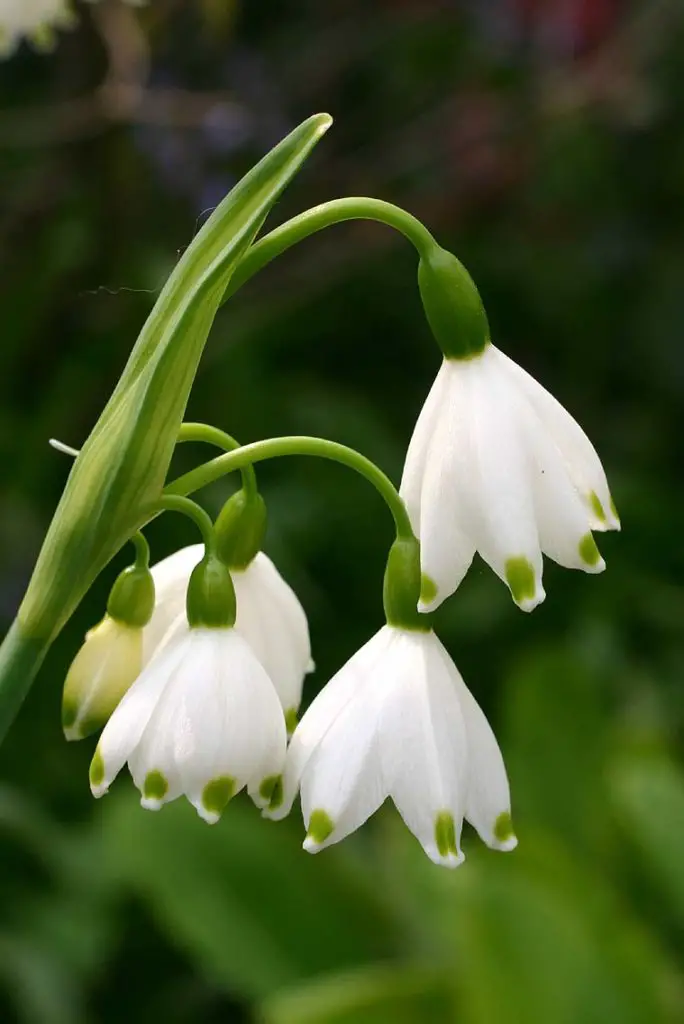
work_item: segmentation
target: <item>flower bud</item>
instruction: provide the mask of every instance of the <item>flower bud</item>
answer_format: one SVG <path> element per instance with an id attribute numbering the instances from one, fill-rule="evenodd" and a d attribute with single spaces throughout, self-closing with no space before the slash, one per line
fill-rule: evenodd
<path id="1" fill-rule="evenodd" d="M 143 627 L 151 620 L 155 601 L 155 587 L 151 571 L 144 565 L 136 564 L 123 570 L 114 583 L 107 603 L 107 613 L 101 622 L 86 634 L 85 641 L 71 665 L 65 682 L 62 705 L 62 723 L 67 740 L 81 739 L 102 728 L 141 670 L 143 653 Z"/>
<path id="2" fill-rule="evenodd" d="M 103 727 L 122 698 L 142 670 L 142 629 L 116 620 L 107 614 L 100 623 L 86 634 L 85 641 L 71 665 L 65 682 L 62 704 L 62 724 L 66 740 L 82 739 Z"/>

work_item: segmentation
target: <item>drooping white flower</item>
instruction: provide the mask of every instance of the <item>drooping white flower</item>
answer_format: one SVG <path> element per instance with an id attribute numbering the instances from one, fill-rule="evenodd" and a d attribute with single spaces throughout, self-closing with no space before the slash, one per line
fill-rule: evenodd
<path id="1" fill-rule="evenodd" d="M 142 629 L 122 622 L 106 615 L 100 623 L 86 634 L 85 641 L 71 665 L 64 686 L 62 708 L 62 724 L 67 741 L 81 739 L 102 727 L 140 672 L 142 665 L 143 637 Z"/>
<path id="2" fill-rule="evenodd" d="M 286 749 L 286 733 L 283 712 L 272 682 L 244 639 L 232 628 L 185 628 L 154 658 L 131 687 L 110 718 L 100 738 L 90 771 L 91 789 L 96 798 L 104 795 L 126 761 L 142 797 L 142 807 L 154 810 L 184 794 L 205 821 L 215 823 L 230 798 L 245 786 L 258 806 L 266 805 L 279 787 Z"/>
<path id="3" fill-rule="evenodd" d="M 300 704 L 304 675 L 313 668 L 307 619 L 304 611 L 294 592 L 281 576 L 270 559 L 260 551 L 244 570 L 231 569 L 237 602 L 236 630 L 246 639 L 273 682 L 288 720 L 292 727 Z M 203 546 L 199 544 L 181 549 L 151 568 L 157 597 L 153 616 L 144 633 L 144 661 L 148 661 L 163 642 L 167 642 L 177 630 L 185 628 L 185 597 L 190 574 L 203 555 Z"/>
<path id="4" fill-rule="evenodd" d="M 55 44 L 57 30 L 73 28 L 77 20 L 71 0 L 0 0 L 0 58 L 9 56 L 15 51 L 22 39 L 26 39 L 39 49 L 50 50 Z M 131 6 L 143 6 L 146 0 L 126 0 Z"/>
<path id="5" fill-rule="evenodd" d="M 26 38 L 40 48 L 50 49 L 54 42 L 55 30 L 72 27 L 75 19 L 71 4 L 66 0 L 0 0 L 0 56 L 8 56 L 14 51 L 22 39 Z"/>
<path id="6" fill-rule="evenodd" d="M 433 610 L 458 587 L 477 551 L 508 586 L 518 606 L 529 611 L 543 600 L 542 552 L 563 566 L 595 573 L 606 568 L 590 531 L 619 529 L 620 525 L 599 457 L 583 430 L 552 395 L 494 346 L 488 343 L 483 352 L 466 359 L 445 359 L 420 414 L 408 450 L 400 489 L 421 544 L 421 563 L 426 579 L 420 609 Z"/>
<path id="7" fill-rule="evenodd" d="M 460 836 L 463 817 L 471 822 L 488 845 L 499 850 L 512 850 L 517 842 L 512 830 L 508 781 L 498 744 L 486 719 L 438 638 L 431 632 L 417 632 L 385 626 L 333 677 L 304 715 L 293 736 L 285 763 L 283 803 L 265 812 L 275 819 L 287 815 L 299 787 L 307 835 L 304 848 L 313 853 L 348 836 L 391 796 L 405 822 L 434 862 L 455 868 L 462 860 Z"/>

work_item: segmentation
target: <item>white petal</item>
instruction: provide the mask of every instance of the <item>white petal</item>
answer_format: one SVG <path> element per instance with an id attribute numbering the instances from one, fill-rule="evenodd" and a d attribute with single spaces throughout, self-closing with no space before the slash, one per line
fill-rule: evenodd
<path id="1" fill-rule="evenodd" d="M 94 760 L 102 759 L 102 779 L 90 785 L 94 795 L 98 797 L 106 793 L 111 783 L 137 746 L 168 684 L 184 654 L 184 647 L 182 642 L 174 645 L 144 670 L 125 695 L 110 718 L 101 735 Z"/>
<path id="2" fill-rule="evenodd" d="M 271 592 L 290 628 L 290 634 L 299 661 L 303 664 L 309 665 L 311 657 L 311 648 L 307 616 L 295 592 L 283 578 L 269 557 L 263 552 L 259 552 L 251 564 L 253 568 L 257 569 L 262 579 Z"/>
<path id="3" fill-rule="evenodd" d="M 542 583 L 542 560 L 532 494 L 532 467 L 524 436 L 518 397 L 509 382 L 500 374 L 496 357 L 488 351 L 478 360 L 470 363 L 469 383 L 471 388 L 470 422 L 473 433 L 474 458 L 473 477 L 465 505 L 468 515 L 466 526 L 483 558 L 508 585 L 518 605 L 524 610 L 530 611 L 545 598 Z"/>
<path id="4" fill-rule="evenodd" d="M 184 712 L 184 704 L 189 690 L 195 682 L 196 660 L 196 633 L 188 629 L 168 650 L 179 650 L 181 655 L 168 673 L 166 686 L 151 715 L 138 744 L 128 758 L 129 769 L 134 782 L 141 793 L 141 804 L 145 809 L 156 810 L 184 793 L 184 784 L 177 764 L 176 727 Z M 160 664 L 165 657 L 164 652 L 155 659 L 150 668 Z"/>
<path id="5" fill-rule="evenodd" d="M 468 570 L 475 552 L 475 542 L 464 527 L 467 497 L 472 484 L 472 461 L 473 455 L 469 423 L 470 411 L 467 378 L 455 364 L 445 363 L 441 397 L 443 406 L 433 422 L 433 435 L 429 448 L 422 482 L 420 532 L 422 570 L 436 588 L 435 596 L 427 595 L 419 604 L 420 611 L 431 611 L 455 591 Z"/>
<path id="6" fill-rule="evenodd" d="M 309 668 L 311 653 L 306 616 L 294 592 L 282 578 L 266 555 L 260 552 L 246 570 L 232 572 L 236 591 L 237 605 L 236 629 L 248 642 L 274 684 L 285 711 L 296 711 L 300 704 L 304 677 Z"/>
<path id="7" fill-rule="evenodd" d="M 434 634 L 400 633 L 396 647 L 382 666 L 383 683 L 391 689 L 391 697 L 385 701 L 381 725 L 382 773 L 389 792 L 406 824 L 435 863 L 456 867 L 464 858 L 458 845 L 465 806 L 468 752 L 465 725 L 452 677 L 453 665 Z M 446 849 L 438 832 L 438 822 L 443 825 L 450 821 L 453 831 L 453 849 Z"/>
<path id="8" fill-rule="evenodd" d="M 532 409 L 528 408 L 527 422 L 528 449 L 536 467 L 532 479 L 534 500 L 540 541 L 543 552 L 565 567 L 579 569 L 593 573 L 601 572 L 606 567 L 591 535 L 589 510 L 570 480 L 565 466 L 556 447 L 545 432 L 545 428 Z"/>
<path id="9" fill-rule="evenodd" d="M 580 426 L 561 404 L 529 374 L 521 367 L 499 350 L 494 350 L 501 364 L 532 405 L 565 460 L 571 480 L 581 495 L 590 513 L 592 530 L 619 529 L 620 523 L 614 507 L 603 467 L 594 446 Z"/>
<path id="10" fill-rule="evenodd" d="M 185 607 L 175 618 L 171 620 L 165 632 L 156 643 L 154 647 L 150 652 L 150 656 L 147 664 L 158 657 L 171 645 L 183 636 L 187 636 L 190 627 L 188 623 Z"/>
<path id="11" fill-rule="evenodd" d="M 195 544 L 181 549 L 154 565 L 151 570 L 155 585 L 155 608 L 151 619 L 143 632 L 143 653 L 144 665 L 149 662 L 173 622 L 185 614 L 185 607 L 187 587 L 192 571 L 201 560 L 204 554 L 204 544 Z"/>
<path id="12" fill-rule="evenodd" d="M 386 626 L 378 631 L 336 674 L 316 697 L 300 721 L 292 737 L 287 754 L 284 776 L 284 799 L 280 808 L 268 816 L 278 819 L 288 814 L 298 790 L 302 775 L 312 755 L 341 715 L 363 689 L 371 685 L 375 666 L 381 662 L 392 639 L 393 630 Z"/>
<path id="13" fill-rule="evenodd" d="M 512 850 L 518 843 L 511 826 L 509 785 L 501 752 L 493 732 L 485 716 L 454 665 L 450 662 L 453 671 L 452 678 L 459 699 L 466 728 L 468 748 L 468 781 L 465 814 L 466 818 L 476 829 L 483 840 L 491 847 L 502 850 Z M 444 657 L 449 657 L 445 650 Z"/>
<path id="14" fill-rule="evenodd" d="M 447 397 L 448 382 L 450 378 L 450 364 L 444 360 L 428 394 L 417 421 L 407 451 L 400 488 L 400 494 L 407 507 L 415 533 L 419 535 L 421 531 L 421 496 L 424 475 L 436 425 Z"/>
<path id="15" fill-rule="evenodd" d="M 379 724 L 385 695 L 382 679 L 376 674 L 366 680 L 367 685 L 338 715 L 330 728 L 309 759 L 301 779 L 301 794 L 302 812 L 307 832 L 304 848 L 309 852 L 315 852 L 341 840 L 361 826 L 386 798 L 387 790 L 383 782 L 378 739 Z M 317 835 L 313 815 L 325 815 L 323 820 L 333 826 L 330 835 Z"/>
<path id="16" fill-rule="evenodd" d="M 185 792 L 202 817 L 211 822 L 218 820 L 221 809 L 220 792 L 227 798 L 253 779 L 261 781 L 267 776 L 280 774 L 284 765 L 286 741 L 283 713 L 271 682 L 244 639 L 232 630 L 193 630 L 192 674 L 187 677 L 176 708 L 172 733 L 175 764 Z"/>

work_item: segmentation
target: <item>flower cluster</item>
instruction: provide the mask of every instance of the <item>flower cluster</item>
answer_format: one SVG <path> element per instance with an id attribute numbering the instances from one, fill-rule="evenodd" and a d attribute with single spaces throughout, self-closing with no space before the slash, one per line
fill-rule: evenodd
<path id="1" fill-rule="evenodd" d="M 62 719 L 68 740 L 103 729 L 89 770 L 92 793 L 100 798 L 126 763 L 147 809 L 155 810 L 184 794 L 205 821 L 216 823 L 229 800 L 243 788 L 268 819 L 284 818 L 299 794 L 306 830 L 305 849 L 314 853 L 357 830 L 389 798 L 433 862 L 453 867 L 462 862 L 461 831 L 465 819 L 493 850 L 515 848 L 507 774 L 495 734 L 432 627 L 431 612 L 457 589 L 477 552 L 505 583 L 518 607 L 529 612 L 543 600 L 543 554 L 566 567 L 597 573 L 606 568 L 592 534 L 621 526 L 599 457 L 581 427 L 547 391 L 491 343 L 487 318 L 477 289 L 465 269 L 414 217 L 386 203 L 360 197 L 322 204 L 254 241 L 272 204 L 331 122 L 326 114 L 305 121 L 239 182 L 208 220 L 180 261 L 144 328 L 116 389 L 74 466 L 17 620 L 0 648 L 0 687 L 9 678 L 13 703 L 0 701 L 0 730 L 41 659 L 44 645 L 36 637 L 54 638 L 92 581 L 129 538 L 136 545 L 136 562 L 114 582 L 103 622 L 89 633 L 67 676 Z M 189 391 L 213 316 L 222 300 L 280 252 L 309 234 L 353 216 L 378 219 L 402 231 L 419 253 L 418 286 L 427 320 L 444 358 L 410 440 L 399 492 L 379 467 L 351 448 L 319 437 L 276 437 L 243 446 L 213 426 L 181 422 Z M 302 604 L 263 551 L 267 517 L 253 465 L 266 459 L 292 455 L 328 458 L 361 474 L 380 493 L 393 517 L 396 535 L 388 555 L 383 594 L 385 623 L 320 691 L 297 723 L 305 675 L 313 669 L 308 623 Z M 168 509 L 188 515 L 202 533 L 203 544 L 187 547 L 149 569 L 149 549 L 138 529 Z M 185 440 L 218 445 L 224 453 L 169 483 L 167 474 L 175 446 Z M 236 470 L 243 484 L 214 520 L 187 495 Z"/>
<path id="2" fill-rule="evenodd" d="M 419 418 L 408 452 L 400 491 L 416 538 L 399 542 L 387 565 L 385 605 L 387 622 L 326 685 L 297 724 L 304 677 L 313 667 L 306 615 L 297 597 L 261 549 L 229 568 L 230 594 L 203 580 L 216 611 L 192 612 L 193 578 L 207 566 L 204 544 L 184 548 L 152 567 L 143 610 L 116 586 L 105 621 L 89 634 L 64 686 L 66 737 L 79 738 L 106 722 L 90 770 L 92 793 L 102 797 L 126 762 L 148 810 L 185 795 L 206 822 L 216 822 L 229 800 L 244 787 L 265 816 L 277 820 L 288 814 L 299 792 L 307 832 L 304 847 L 314 853 L 358 829 L 389 796 L 431 860 L 450 867 L 462 863 L 461 828 L 465 818 L 488 846 L 503 851 L 515 848 L 507 774 L 498 744 L 488 722 L 425 615 L 456 589 L 477 550 L 507 584 L 517 605 L 529 611 L 542 599 L 542 551 L 563 565 L 596 573 L 605 567 L 590 532 L 620 527 L 599 458 L 581 428 L 549 393 L 490 343 L 464 360 L 446 357 Z M 245 502 L 223 512 L 216 525 L 243 523 Z M 225 551 L 247 550 L 223 540 Z"/>

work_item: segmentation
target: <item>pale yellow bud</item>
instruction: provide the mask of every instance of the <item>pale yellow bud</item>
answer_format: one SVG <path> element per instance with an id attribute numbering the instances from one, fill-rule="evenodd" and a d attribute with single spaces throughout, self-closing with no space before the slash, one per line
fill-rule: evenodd
<path id="1" fill-rule="evenodd" d="M 127 625 L 106 615 L 100 623 L 87 633 L 84 643 L 71 664 L 64 686 L 62 706 L 62 724 L 66 740 L 79 740 L 103 727 L 122 698 L 142 669 L 142 629 Z"/>

